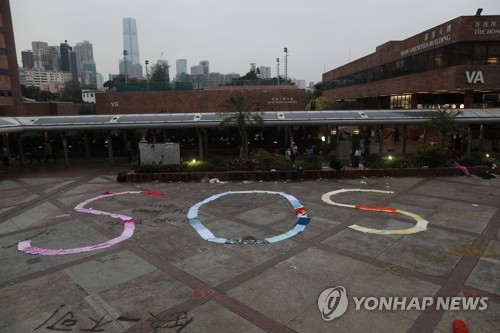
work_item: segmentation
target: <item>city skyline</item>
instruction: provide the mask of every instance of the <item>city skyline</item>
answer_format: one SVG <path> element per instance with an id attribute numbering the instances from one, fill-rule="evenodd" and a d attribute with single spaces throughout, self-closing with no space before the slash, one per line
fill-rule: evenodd
<path id="1" fill-rule="evenodd" d="M 321 81 L 323 73 L 374 52 L 376 47 L 390 40 L 403 40 L 432 27 L 460 16 L 472 16 L 478 8 L 483 8 L 483 15 L 498 15 L 500 11 L 500 2 L 493 0 L 469 1 L 465 0 L 436 2 L 426 0 L 411 8 L 411 17 L 408 6 L 402 6 L 400 1 L 382 0 L 377 2 L 362 0 L 350 3 L 323 0 L 266 2 L 257 0 L 251 4 L 220 0 L 213 0 L 208 7 L 199 8 L 201 4 L 193 0 L 167 2 L 147 0 L 139 4 L 113 0 L 102 2 L 91 0 L 84 3 L 58 0 L 45 1 L 37 0 L 11 1 L 18 64 L 21 59 L 21 51 L 29 49 L 32 41 L 44 41 L 51 45 L 58 45 L 66 39 L 71 46 L 86 39 L 93 44 L 96 69 L 106 80 L 109 74 L 117 74 L 119 59 L 123 58 L 122 29 L 122 19 L 129 17 L 134 18 L 137 23 L 142 62 L 156 63 L 159 58 L 173 65 L 177 59 L 187 59 L 188 68 L 208 59 L 211 72 L 245 74 L 250 70 L 250 63 L 271 68 L 271 75 L 276 77 L 278 57 L 280 61 L 280 74 L 284 76 L 284 47 L 288 47 L 287 68 L 288 77 L 317 82 Z M 88 15 L 61 15 L 76 12 L 88 13 Z M 171 78 L 175 76 L 175 69 L 171 68 Z"/>

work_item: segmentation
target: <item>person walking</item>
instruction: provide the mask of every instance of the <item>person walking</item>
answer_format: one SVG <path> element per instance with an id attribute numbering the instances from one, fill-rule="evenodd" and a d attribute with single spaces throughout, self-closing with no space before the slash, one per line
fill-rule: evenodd
<path id="1" fill-rule="evenodd" d="M 5 145 L 2 149 L 3 161 L 3 163 L 5 167 L 9 167 L 10 165 L 10 154 L 8 149 Z"/>
<path id="2" fill-rule="evenodd" d="M 38 160 L 40 166 L 41 163 L 41 160 L 39 154 L 38 155 L 38 150 L 36 146 L 32 144 L 30 144 L 30 162 L 27 164 L 32 165 L 34 159 Z"/>
<path id="3" fill-rule="evenodd" d="M 396 128 L 394 130 L 393 137 L 394 143 L 397 147 L 399 144 L 399 139 L 400 135 L 399 130 L 400 129 Z"/>
<path id="4" fill-rule="evenodd" d="M 55 156 L 53 154 L 52 150 L 52 146 L 49 140 L 45 144 L 44 149 L 44 153 L 46 157 L 45 162 L 46 163 L 48 162 L 49 158 L 53 159 L 54 163 L 56 162 Z"/>
<path id="5" fill-rule="evenodd" d="M 291 153 L 291 159 L 294 163 L 295 162 L 298 154 L 298 148 L 296 144 L 294 143 L 296 142 L 292 142 L 290 149 Z"/>
<path id="6" fill-rule="evenodd" d="M 130 163 L 132 162 L 132 148 L 130 139 L 127 139 L 125 145 L 126 156 L 129 164 Z"/>

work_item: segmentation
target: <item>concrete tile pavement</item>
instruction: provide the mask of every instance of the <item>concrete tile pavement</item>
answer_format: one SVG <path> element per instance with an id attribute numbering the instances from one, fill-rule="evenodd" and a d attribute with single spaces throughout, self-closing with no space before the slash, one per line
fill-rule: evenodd
<path id="1" fill-rule="evenodd" d="M 53 332 L 62 330 L 76 332 L 332 332 L 450 332 L 453 319 L 464 319 L 471 332 L 497 332 L 500 325 L 500 178 L 486 180 L 477 177 L 340 179 L 298 182 L 292 181 L 214 184 L 190 183 L 116 183 L 116 173 L 125 166 L 98 163 L 71 167 L 49 166 L 0 172 L 0 332 Z M 191 206 L 215 194 L 240 190 L 280 191 L 295 196 L 307 209 L 312 222 L 301 235 L 274 244 L 258 245 L 221 245 L 204 241 L 187 222 L 186 214 Z M 292 208 L 285 198 L 262 194 L 233 194 L 200 207 L 200 219 L 216 236 L 237 238 L 246 236 L 265 237 L 288 231 L 296 221 Z M 50 248 L 70 248 L 95 244 L 119 236 L 124 228 L 117 219 L 75 212 L 76 204 L 105 192 L 137 191 L 141 189 L 162 191 L 164 196 L 125 195 L 105 198 L 92 203 L 91 208 L 131 216 L 137 221 L 134 233 L 130 239 L 105 249 L 64 256 L 29 255 L 16 250 L 18 241 L 32 238 L 32 245 Z M 447 297 L 465 295 L 474 301 L 488 296 L 487 309 L 474 311 L 425 309 L 393 310 L 357 310 L 354 297 L 405 297 Z M 323 194 L 332 190 L 357 188 L 395 191 L 391 194 L 367 192 L 346 192 L 331 198 L 343 203 L 394 207 L 420 215 L 429 221 L 428 230 L 410 235 L 380 235 L 363 233 L 347 227 L 354 224 L 380 229 L 398 229 L 412 227 L 416 221 L 399 214 L 361 211 L 350 208 L 328 205 L 320 199 Z M 324 321 L 318 308 L 318 298 L 322 290 L 341 285 L 347 290 L 349 306 L 343 315 L 331 321 Z"/>

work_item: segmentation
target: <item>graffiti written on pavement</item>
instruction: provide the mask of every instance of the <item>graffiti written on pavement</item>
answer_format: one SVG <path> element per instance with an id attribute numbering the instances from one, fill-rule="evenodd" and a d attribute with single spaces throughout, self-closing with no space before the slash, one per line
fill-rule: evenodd
<path id="1" fill-rule="evenodd" d="M 140 318 L 120 316 L 113 320 L 106 319 L 106 314 L 99 319 L 95 319 L 91 317 L 87 317 L 92 323 L 86 324 L 89 326 L 83 327 L 79 327 L 78 322 L 80 321 L 73 311 L 61 311 L 66 306 L 63 304 L 53 312 L 47 320 L 46 320 L 33 330 L 36 331 L 42 328 L 53 331 L 71 331 L 74 329 L 84 332 L 105 332 L 105 326 L 115 321 L 118 322 L 138 322 L 142 320 Z M 162 316 L 156 315 L 150 312 L 151 317 L 147 318 L 146 321 L 150 323 L 150 327 L 155 331 L 160 328 L 171 329 L 178 333 L 190 323 L 193 321 L 193 317 L 189 317 L 187 312 L 178 312 Z"/>
<path id="2" fill-rule="evenodd" d="M 57 230 L 54 228 L 51 229 L 45 230 L 41 230 L 37 232 L 37 233 L 22 240 L 22 241 L 34 239 L 35 238 L 42 235 L 50 235 L 50 232 Z M 19 242 L 15 242 L 15 243 L 4 246 L 2 246 L 3 249 L 7 249 L 9 248 L 16 247 Z"/>
<path id="3" fill-rule="evenodd" d="M 173 222 L 179 221 L 183 221 L 187 212 L 187 210 L 178 207 L 172 204 L 153 203 L 137 208 L 133 209 L 133 213 L 141 213 L 154 216 L 153 221 L 155 224 Z M 137 219 L 140 221 L 142 219 Z"/>

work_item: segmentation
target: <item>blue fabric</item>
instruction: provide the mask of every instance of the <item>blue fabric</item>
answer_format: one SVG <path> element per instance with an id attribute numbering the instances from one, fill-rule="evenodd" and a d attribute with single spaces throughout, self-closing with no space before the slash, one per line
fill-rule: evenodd
<path id="1" fill-rule="evenodd" d="M 290 230 L 284 233 L 273 237 L 267 238 L 265 238 L 266 241 L 270 243 L 275 243 L 292 237 L 298 234 L 300 231 L 293 229 Z"/>
<path id="2" fill-rule="evenodd" d="M 307 226 L 309 223 L 311 219 L 312 218 L 306 217 L 299 217 L 299 218 L 296 224 L 301 225 Z"/>
<path id="3" fill-rule="evenodd" d="M 192 226 L 202 238 L 210 242 L 216 243 L 233 244 L 258 244 L 273 243 L 290 238 L 304 231 L 311 219 L 305 214 L 298 214 L 298 220 L 292 229 L 286 232 L 276 236 L 262 239 L 249 240 L 245 239 L 227 239 L 214 236 L 211 231 L 202 224 L 198 217 L 200 207 L 207 203 L 224 196 L 232 194 L 246 194 L 251 193 L 270 194 L 274 194 L 282 196 L 288 200 L 295 210 L 304 207 L 294 196 L 282 192 L 264 191 L 254 190 L 256 191 L 230 191 L 214 195 L 192 206 L 188 212 L 188 218 L 189 222 Z M 305 209 L 301 212 L 306 213 Z"/>

